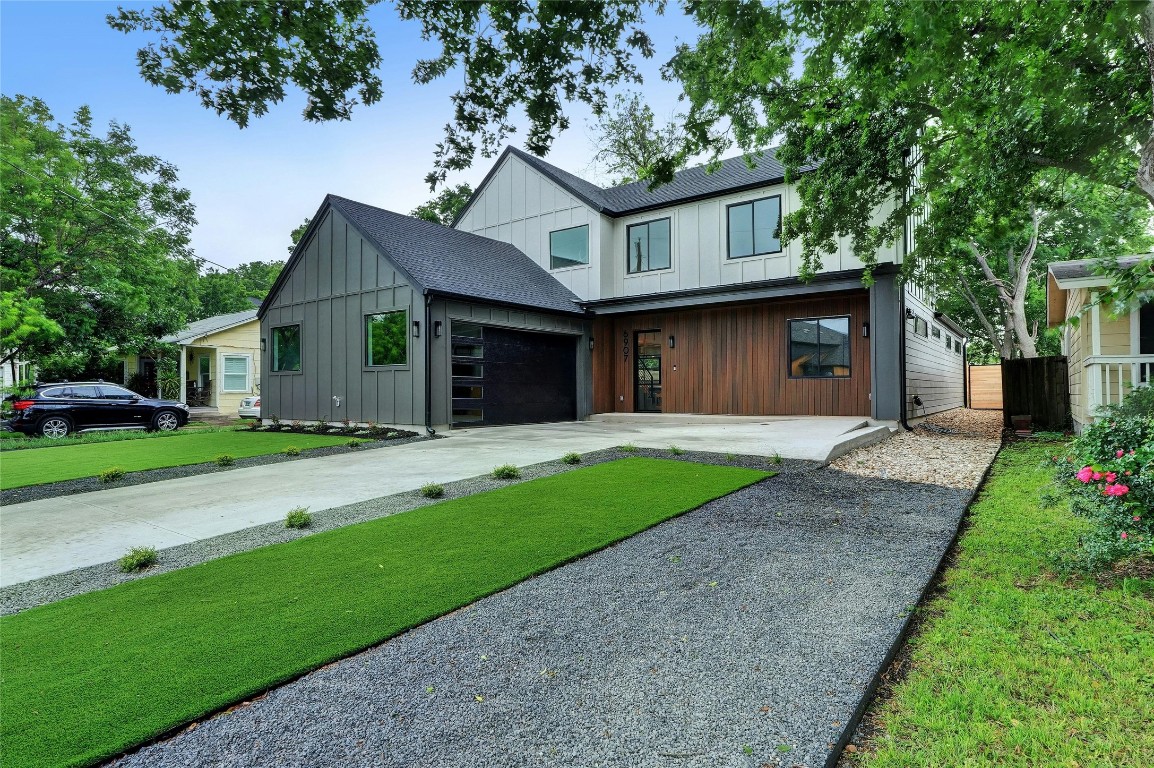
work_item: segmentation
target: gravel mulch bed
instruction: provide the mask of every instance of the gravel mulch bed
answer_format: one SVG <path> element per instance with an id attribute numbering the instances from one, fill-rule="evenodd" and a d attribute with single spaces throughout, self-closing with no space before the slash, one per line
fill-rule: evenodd
<path id="1" fill-rule="evenodd" d="M 928 417 L 910 432 L 902 430 L 883 442 L 861 448 L 837 459 L 830 464 L 834 469 L 858 475 L 941 485 L 959 489 L 975 488 L 1000 447 L 1003 426 L 1001 411 L 956 409 Z"/>
<path id="2" fill-rule="evenodd" d="M 972 491 L 863 476 L 827 469 L 787 472 L 666 522 L 615 546 L 521 584 L 307 676 L 114 763 L 119 766 L 711 766 L 825 766 L 950 543 Z"/>
<path id="3" fill-rule="evenodd" d="M 193 565 L 228 555 L 299 538 L 303 536 L 414 509 L 434 502 L 412 491 L 312 513 L 312 525 L 304 530 L 286 528 L 282 522 L 270 523 L 161 550 L 158 564 L 140 573 L 123 574 L 113 561 L 0 588 L 0 615 L 15 613 L 28 608 L 137 579 Z M 732 461 L 713 453 L 688 452 L 676 457 L 666 450 L 639 449 L 633 453 L 610 449 L 584 455 L 579 466 L 550 462 L 522 468 L 522 479 L 513 481 L 497 480 L 483 476 L 444 484 L 445 494 L 442 500 L 461 497 L 598 463 L 635 455 L 741 466 L 785 473 L 813 470 L 819 466 L 816 462 L 785 460 L 779 465 L 769 464 L 764 456 L 736 456 Z M 238 462 L 233 468 L 298 458 L 277 455 Z M 416 437 L 374 443 L 372 447 L 385 447 L 428 439 Z M 345 446 L 301 452 L 313 456 L 350 451 Z M 184 470 L 207 467 L 207 471 L 227 471 L 211 464 L 174 469 Z M 186 475 L 170 474 L 155 480 Z M 132 473 L 147 476 L 154 472 Z M 368 449 L 366 444 L 357 450 Z"/>
<path id="4" fill-rule="evenodd" d="M 0 506 L 155 482 L 166 480 L 297 460 L 345 453 L 354 450 L 371 450 L 435 439 L 409 432 L 406 437 L 390 439 L 377 439 L 361 436 L 355 438 L 363 441 L 357 448 L 353 449 L 344 444 L 301 450 L 299 456 L 288 456 L 282 453 L 236 459 L 233 464 L 226 467 L 219 466 L 213 462 L 125 473 L 123 477 L 111 483 L 102 483 L 95 477 L 91 477 L 24 487 L 0 491 Z M 166 437 L 157 439 L 179 439 L 179 437 Z"/>

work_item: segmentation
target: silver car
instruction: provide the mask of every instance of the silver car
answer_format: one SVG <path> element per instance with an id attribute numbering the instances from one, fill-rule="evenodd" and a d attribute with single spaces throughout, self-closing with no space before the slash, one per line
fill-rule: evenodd
<path id="1" fill-rule="evenodd" d="M 241 400 L 238 410 L 238 416 L 241 418 L 260 418 L 260 396 L 251 396 Z"/>

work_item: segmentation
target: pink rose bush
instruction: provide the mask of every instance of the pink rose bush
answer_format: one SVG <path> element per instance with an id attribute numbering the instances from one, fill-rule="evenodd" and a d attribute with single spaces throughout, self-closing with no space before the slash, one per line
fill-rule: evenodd
<path id="1" fill-rule="evenodd" d="M 1138 409 L 1128 400 L 1085 429 L 1070 445 L 1068 456 L 1053 456 L 1052 463 L 1069 492 L 1072 511 L 1094 523 L 1092 529 L 1081 541 L 1081 549 L 1074 559 L 1083 570 L 1099 570 L 1124 557 L 1154 556 L 1154 414 L 1145 403 L 1154 400 L 1150 394 L 1139 390 Z"/>

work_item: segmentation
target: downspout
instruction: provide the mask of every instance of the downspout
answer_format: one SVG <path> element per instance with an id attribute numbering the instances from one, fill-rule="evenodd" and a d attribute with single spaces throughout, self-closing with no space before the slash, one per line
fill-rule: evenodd
<path id="1" fill-rule="evenodd" d="M 909 432 L 914 429 L 908 424 L 907 403 L 906 364 L 906 313 L 904 285 L 900 285 L 899 314 L 900 329 L 899 340 L 900 409 L 899 421 L 902 427 Z"/>
<path id="2" fill-rule="evenodd" d="M 970 406 L 968 398 L 968 338 L 966 338 L 962 345 L 963 369 L 963 407 L 968 409 Z"/>
<path id="3" fill-rule="evenodd" d="M 432 343 L 431 308 L 432 296 L 426 289 L 424 296 L 425 300 L 424 317 L 424 369 L 425 411 L 425 426 L 426 432 L 430 437 L 435 436 L 436 432 L 432 425 L 432 381 L 431 377 L 432 371 Z"/>

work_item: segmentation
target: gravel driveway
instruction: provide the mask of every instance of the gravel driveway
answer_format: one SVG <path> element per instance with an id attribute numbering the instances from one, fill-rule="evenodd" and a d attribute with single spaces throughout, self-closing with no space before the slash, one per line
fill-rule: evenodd
<path id="1" fill-rule="evenodd" d="M 972 490 L 861 476 L 829 468 L 784 474 L 669 521 L 615 546 L 522 584 L 322 670 L 115 763 L 122 766 L 791 766 L 824 766 L 950 542 Z"/>

